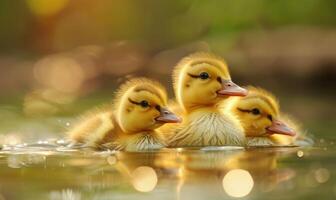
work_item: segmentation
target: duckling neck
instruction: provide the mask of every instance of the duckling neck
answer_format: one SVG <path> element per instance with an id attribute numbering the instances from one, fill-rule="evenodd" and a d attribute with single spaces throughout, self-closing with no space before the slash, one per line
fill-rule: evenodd
<path id="1" fill-rule="evenodd" d="M 185 106 L 185 111 L 188 113 L 198 112 L 209 113 L 219 113 L 220 111 L 220 110 L 217 104 L 212 104 L 210 105 L 193 105 Z"/>

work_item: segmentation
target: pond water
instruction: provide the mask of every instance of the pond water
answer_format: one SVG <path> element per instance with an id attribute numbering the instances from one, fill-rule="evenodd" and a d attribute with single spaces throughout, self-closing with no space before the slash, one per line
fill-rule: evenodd
<path id="1" fill-rule="evenodd" d="M 316 120 L 305 124 L 317 137 L 325 139 L 316 139 L 315 147 L 248 148 L 226 147 L 195 149 L 162 149 L 161 151 L 132 153 L 107 151 L 95 151 L 88 149 L 71 149 L 66 146 L 66 142 L 60 139 L 64 137 L 64 130 L 71 125 L 75 116 L 87 109 L 107 100 L 106 99 L 90 100 L 89 104 L 79 103 L 80 107 L 73 107 L 69 115 L 31 118 L 23 115 L 20 106 L 12 104 L 1 104 L 0 109 L 0 144 L 7 144 L 0 151 L 0 200 L 33 199 L 70 200 L 103 199 L 163 199 L 191 200 L 206 199 L 244 199 L 248 200 L 277 199 L 336 199 L 336 193 L 336 151 L 333 135 L 336 127 L 333 118 L 328 121 L 326 119 Z"/>
<path id="2" fill-rule="evenodd" d="M 336 165 L 335 154 L 336 150 L 330 146 L 333 142 L 315 147 L 248 148 L 224 147 L 197 149 L 164 149 L 160 151 L 131 153 L 132 152 L 96 151 L 85 149 L 72 149 L 65 146 L 64 141 L 41 141 L 37 144 L 24 144 L 4 147 L 0 154 L 0 199 L 61 199 L 65 200 L 94 199 L 175 199 L 191 200 L 204 199 L 298 199 L 336 199 L 336 190 L 335 169 Z"/>

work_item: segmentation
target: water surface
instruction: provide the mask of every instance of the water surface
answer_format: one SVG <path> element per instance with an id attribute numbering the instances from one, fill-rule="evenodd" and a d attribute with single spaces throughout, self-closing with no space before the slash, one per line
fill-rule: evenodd
<path id="1" fill-rule="evenodd" d="M 248 149 L 233 147 L 227 147 L 196 149 L 165 149 L 153 152 L 137 152 L 94 151 L 87 149 L 75 149 L 65 148 L 62 141 L 58 143 L 40 142 L 34 145 L 28 144 L 5 147 L 0 154 L 0 199 L 132 199 L 187 199 L 259 199 L 336 199 L 336 183 L 334 170 L 336 166 L 335 149 L 326 144 L 319 147 L 310 147 L 252 148 Z"/>
<path id="2" fill-rule="evenodd" d="M 106 199 L 141 199 L 152 200 L 178 199 L 185 200 L 212 199 L 244 199 L 248 200 L 279 199 L 302 199 L 307 200 L 314 199 L 336 199 L 336 182 L 335 178 L 336 154 L 334 135 L 335 123 L 331 117 L 329 121 L 321 118 L 305 124 L 316 137 L 325 139 L 316 139 L 316 147 L 249 148 L 225 147 L 197 149 L 162 149 L 162 151 L 134 153 L 129 152 L 95 151 L 88 149 L 72 149 L 66 147 L 66 142 L 58 139 L 65 137 L 64 131 L 72 125 L 74 118 L 84 110 L 107 100 L 103 98 L 87 99 L 88 103 L 79 103 L 77 107 L 72 107 L 71 114 L 61 116 L 35 117 L 24 116 L 19 105 L 9 104 L 0 105 L 0 144 L 7 144 L 0 151 L 0 200 L 59 199 L 67 200 Z"/>

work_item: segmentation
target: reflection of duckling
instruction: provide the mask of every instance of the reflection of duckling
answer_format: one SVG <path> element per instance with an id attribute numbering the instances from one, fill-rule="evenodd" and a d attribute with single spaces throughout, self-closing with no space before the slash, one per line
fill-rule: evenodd
<path id="1" fill-rule="evenodd" d="M 229 196 L 240 197 L 248 195 L 254 187 L 260 188 L 266 190 L 276 188 L 279 184 L 292 178 L 295 176 L 295 171 L 289 168 L 285 168 L 278 164 L 279 160 L 288 156 L 278 152 L 273 149 L 261 148 L 253 148 L 241 151 L 234 150 L 230 151 L 201 151 L 181 148 L 176 151 L 175 150 L 170 153 L 159 154 L 155 160 L 156 166 L 166 170 L 164 172 L 174 172 L 178 181 L 176 187 L 177 199 L 188 199 L 192 198 L 201 199 L 209 198 L 213 199 L 222 198 L 222 188 Z M 134 160 L 141 160 L 139 159 L 131 159 Z"/>
<path id="2" fill-rule="evenodd" d="M 174 88 L 177 101 L 183 111 L 184 117 L 184 123 L 176 128 L 172 128 L 170 131 L 173 135 L 170 141 L 170 146 L 206 146 L 235 145 L 244 145 L 245 141 L 242 128 L 236 118 L 230 114 L 221 112 L 221 109 L 218 107 L 219 103 L 231 96 L 245 96 L 247 91 L 232 82 L 227 65 L 221 58 L 205 53 L 197 53 L 184 58 L 176 67 L 174 73 Z"/>
<path id="3" fill-rule="evenodd" d="M 113 155 L 110 155 L 107 159 L 108 163 L 114 167 L 133 187 L 136 190 L 140 192 L 149 192 L 153 191 L 156 187 L 158 183 L 158 173 L 159 171 L 155 165 L 155 161 L 158 154 L 153 153 L 147 154 L 136 154 L 128 152 L 121 152 Z"/>
<path id="4" fill-rule="evenodd" d="M 130 151 L 138 150 L 155 149 L 160 148 L 165 146 L 164 142 L 160 135 L 155 129 L 161 126 L 165 123 L 171 123 L 178 122 L 181 120 L 166 108 L 166 104 L 167 98 L 165 89 L 158 83 L 147 79 L 134 79 L 122 85 L 114 100 L 114 109 L 104 109 L 98 112 L 92 114 L 85 118 L 69 132 L 69 137 L 74 141 L 87 144 L 96 147 L 101 145 L 110 148 L 124 149 Z"/>
<path id="5" fill-rule="evenodd" d="M 239 118 L 244 129 L 246 135 L 248 139 L 248 145 L 252 146 L 287 145 L 292 145 L 297 137 L 294 137 L 299 130 L 298 126 L 294 125 L 296 124 L 293 120 L 280 114 L 279 108 L 279 104 L 277 100 L 273 95 L 268 92 L 264 90 L 259 88 L 249 87 L 249 94 L 245 97 L 238 98 L 232 101 L 229 107 Z"/>
<path id="6" fill-rule="evenodd" d="M 295 171 L 289 168 L 285 168 L 278 164 L 279 160 L 286 157 L 286 156 L 274 151 L 274 149 L 269 151 L 266 149 L 261 150 L 259 149 L 251 149 L 232 157 L 227 163 L 226 166 L 227 170 L 241 169 L 245 170 L 251 174 L 256 184 L 262 186 L 260 187 L 267 190 L 276 187 L 280 183 L 289 180 L 295 176 Z M 243 177 L 239 177 L 240 180 L 243 185 L 244 182 Z"/>

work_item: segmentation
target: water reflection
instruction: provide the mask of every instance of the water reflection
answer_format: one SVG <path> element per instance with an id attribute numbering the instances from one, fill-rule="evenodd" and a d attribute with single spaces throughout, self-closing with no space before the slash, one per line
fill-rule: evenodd
<path id="1" fill-rule="evenodd" d="M 113 155 L 109 156 L 108 155 L 107 160 L 108 164 L 113 165 L 115 165 L 117 162 L 117 158 Z"/>
<path id="2" fill-rule="evenodd" d="M 144 192 L 149 192 L 153 190 L 157 184 L 158 180 L 157 174 L 153 168 L 146 166 L 142 166 L 137 168 L 131 173 L 131 181 L 133 186 L 137 191 Z"/>
<path id="3" fill-rule="evenodd" d="M 314 173 L 316 181 L 319 183 L 324 183 L 328 181 L 330 177 L 330 173 L 328 169 L 322 168 L 320 168 L 316 170 L 315 171 Z"/>
<path id="4" fill-rule="evenodd" d="M 58 191 L 54 191 L 50 192 L 50 196 L 49 196 L 50 198 L 48 199 L 53 200 L 80 200 L 81 198 L 81 193 L 73 191 L 72 189 L 63 189 L 65 190 Z"/>
<path id="5" fill-rule="evenodd" d="M 201 199 L 216 194 L 223 197 L 220 188 L 225 191 L 226 195 L 233 197 L 240 197 L 247 196 L 255 186 L 264 192 L 271 191 L 283 182 L 286 182 L 295 177 L 295 171 L 288 168 L 283 168 L 279 169 L 277 163 L 279 158 L 285 158 L 286 154 L 272 150 L 267 150 L 249 149 L 251 150 L 238 149 L 211 151 L 200 151 L 196 150 L 179 149 L 175 153 L 163 154 L 156 159 L 156 165 L 170 170 L 170 172 L 175 172 L 175 176 L 178 180 L 175 191 L 178 199 L 184 199 L 188 198 Z M 189 191 L 191 186 L 193 191 Z"/>
<path id="6" fill-rule="evenodd" d="M 13 193 L 10 189 L 11 183 L 25 182 L 25 187 L 18 186 L 17 190 L 23 192 L 30 191 L 40 195 L 40 199 L 71 197 L 75 198 L 100 199 L 120 198 L 137 199 L 203 199 L 248 198 L 265 199 L 271 195 L 281 193 L 287 194 L 299 187 L 314 188 L 319 188 L 332 180 L 332 171 L 327 167 L 317 163 L 307 171 L 290 164 L 292 159 L 302 162 L 309 158 L 308 153 L 303 157 L 297 156 L 299 150 L 294 148 L 288 149 L 221 149 L 217 150 L 181 149 L 165 149 L 155 152 L 138 153 L 105 151 L 100 152 L 77 149 L 73 151 L 58 151 L 56 147 L 47 152 L 45 146 L 39 152 L 36 148 L 29 150 L 29 146 L 23 147 L 26 151 L 15 150 L 3 152 L 0 157 L 0 175 L 3 181 L 2 188 L 7 192 L 3 196 L 7 197 L 10 193 L 12 199 L 23 199 L 19 193 Z M 43 143 L 37 145 L 47 145 Z"/>
<path id="7" fill-rule="evenodd" d="M 32 165 L 40 164 L 44 164 L 46 160 L 46 156 L 45 155 L 37 154 L 9 154 L 7 158 L 7 164 L 9 168 L 17 168 L 26 167 Z"/>
<path id="8" fill-rule="evenodd" d="M 233 197 L 243 197 L 249 194 L 254 186 L 254 182 L 252 177 L 248 171 L 240 169 L 235 169 L 230 171 L 224 176 L 222 184 L 223 184 L 223 187 L 227 194 Z"/>

